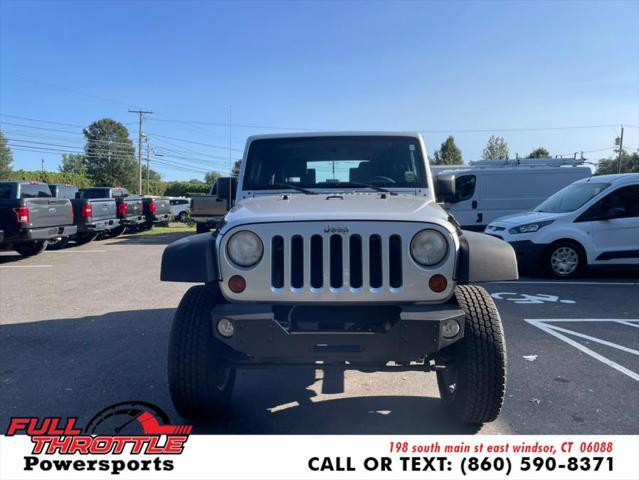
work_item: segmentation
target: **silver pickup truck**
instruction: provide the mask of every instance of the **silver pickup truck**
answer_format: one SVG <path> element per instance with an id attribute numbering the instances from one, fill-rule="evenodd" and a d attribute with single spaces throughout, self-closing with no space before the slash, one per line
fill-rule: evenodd
<path id="1" fill-rule="evenodd" d="M 237 183 L 236 178 L 219 178 L 213 185 L 208 195 L 203 195 L 193 196 L 191 200 L 191 218 L 195 221 L 197 233 L 202 233 L 211 230 L 226 214 L 229 208 L 231 199 L 235 192 Z M 228 192 L 229 185 L 231 189 L 230 195 L 221 192 Z"/>
<path id="2" fill-rule="evenodd" d="M 434 185 L 422 136 L 415 133 L 319 133 L 250 136 L 241 167 L 235 202 L 214 231 L 190 236 L 169 244 L 162 257 L 161 280 L 202 283 L 189 289 L 178 306 L 170 335 L 168 379 L 173 402 L 180 415 L 193 418 L 221 416 L 229 402 L 237 369 L 275 367 L 337 368 L 370 371 L 435 371 L 444 406 L 455 420 L 470 423 L 492 422 L 499 414 L 505 395 L 507 368 L 506 343 L 499 313 L 490 295 L 475 282 L 518 279 L 516 256 L 508 243 L 480 233 L 461 231 L 455 220 L 436 203 Z M 455 180 L 453 175 L 438 177 L 438 190 L 443 197 L 454 195 Z"/>

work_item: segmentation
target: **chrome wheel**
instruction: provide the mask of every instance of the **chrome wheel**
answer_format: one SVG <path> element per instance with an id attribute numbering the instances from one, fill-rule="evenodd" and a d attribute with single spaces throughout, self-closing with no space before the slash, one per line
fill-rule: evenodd
<path id="1" fill-rule="evenodd" d="M 554 273 L 559 276 L 568 276 L 574 273 L 577 269 L 579 265 L 579 256 L 577 252 L 574 248 L 567 246 L 561 246 L 553 252 L 550 258 L 551 267 Z"/>

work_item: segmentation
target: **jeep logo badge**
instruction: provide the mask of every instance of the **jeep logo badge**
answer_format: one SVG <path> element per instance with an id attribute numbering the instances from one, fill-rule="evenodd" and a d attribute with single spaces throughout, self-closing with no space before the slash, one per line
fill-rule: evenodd
<path id="1" fill-rule="evenodd" d="M 328 225 L 324 230 L 325 233 L 334 233 L 345 234 L 349 232 L 349 228 L 342 226 L 338 226 Z"/>

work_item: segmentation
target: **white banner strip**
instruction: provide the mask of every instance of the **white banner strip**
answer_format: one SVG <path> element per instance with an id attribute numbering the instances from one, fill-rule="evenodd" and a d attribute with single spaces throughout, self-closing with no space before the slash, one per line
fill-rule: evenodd
<path id="1" fill-rule="evenodd" d="M 193 435 L 187 438 L 182 454 L 133 454 L 129 453 L 100 455 L 94 454 L 34 454 L 34 443 L 30 437 L 20 435 L 0 438 L 0 476 L 1 480 L 34 479 L 116 478 L 121 479 L 226 479 L 230 480 L 269 479 L 277 480 L 328 479 L 488 479 L 576 479 L 635 480 L 639 478 L 639 436 L 589 436 L 567 435 L 539 436 L 506 435 L 498 436 L 426 436 L 404 435 L 362 436 L 215 436 Z M 165 445 L 168 436 L 162 435 L 160 444 Z"/>

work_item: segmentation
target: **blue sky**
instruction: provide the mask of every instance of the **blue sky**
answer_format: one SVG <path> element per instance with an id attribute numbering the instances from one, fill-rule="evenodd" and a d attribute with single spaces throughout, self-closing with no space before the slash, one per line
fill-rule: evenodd
<path id="1" fill-rule="evenodd" d="M 198 178 L 208 169 L 228 170 L 228 149 L 229 139 L 229 104 L 233 113 L 232 146 L 240 151 L 247 135 L 288 130 L 422 130 L 431 154 L 449 133 L 454 135 L 466 161 L 478 159 L 490 133 L 505 136 L 513 154 L 525 155 L 537 146 L 546 146 L 554 155 L 583 151 L 592 160 L 610 156 L 619 127 L 529 130 L 537 128 L 627 124 L 624 143 L 635 150 L 639 142 L 639 2 L 231 2 L 69 2 L 0 0 L 0 126 L 9 138 L 21 139 L 21 145 L 41 146 L 42 153 L 15 150 L 14 168 L 38 169 L 42 157 L 48 170 L 57 168 L 61 154 L 50 150 L 82 150 L 81 127 L 99 118 L 110 117 L 125 123 L 137 140 L 136 117 L 126 111 L 139 106 L 154 112 L 145 123 L 152 147 L 163 156 L 154 166 L 167 179 Z"/>

